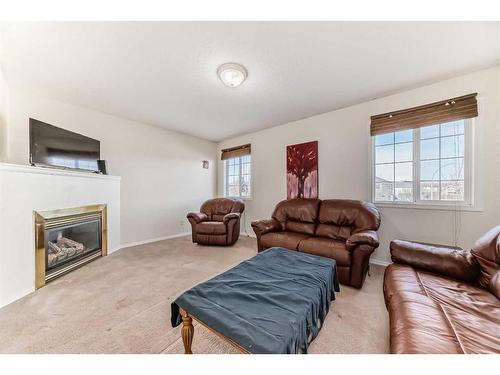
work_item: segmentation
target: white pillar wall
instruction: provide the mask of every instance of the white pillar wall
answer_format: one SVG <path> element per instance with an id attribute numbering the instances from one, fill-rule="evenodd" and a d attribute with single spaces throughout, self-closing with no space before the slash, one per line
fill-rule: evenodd
<path id="1" fill-rule="evenodd" d="M 97 204 L 106 204 L 108 217 L 108 254 L 120 248 L 120 177 L 99 175 L 91 173 L 77 172 L 0 163 L 0 307 L 12 302 L 35 290 L 35 271 L 34 226 L 33 211 L 39 211 L 83 206 Z"/>

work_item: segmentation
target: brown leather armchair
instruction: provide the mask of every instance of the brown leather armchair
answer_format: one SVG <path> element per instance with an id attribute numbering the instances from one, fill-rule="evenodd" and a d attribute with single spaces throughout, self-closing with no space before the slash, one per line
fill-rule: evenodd
<path id="1" fill-rule="evenodd" d="M 214 245 L 225 246 L 232 245 L 238 240 L 240 231 L 240 217 L 244 210 L 245 206 L 243 201 L 238 198 L 217 198 L 205 201 L 202 205 L 199 213 L 188 213 L 187 217 L 192 227 L 192 242 L 204 245 Z"/>
<path id="2" fill-rule="evenodd" d="M 384 280 L 384 296 L 390 319 L 390 349 L 392 353 L 445 354 L 478 353 L 500 353 L 500 225 L 482 236 L 470 251 L 455 247 L 399 240 L 392 241 L 390 247 L 393 263 L 386 268 Z"/>
<path id="3" fill-rule="evenodd" d="M 275 208 L 271 219 L 251 222 L 257 238 L 259 252 L 274 246 L 336 259 L 338 276 L 341 283 L 359 288 L 362 287 L 368 268 L 370 256 L 379 245 L 377 233 L 380 223 L 380 214 L 374 205 L 370 203 L 354 200 L 333 199 L 329 200 L 309 199 L 292 199 L 279 202 Z"/>

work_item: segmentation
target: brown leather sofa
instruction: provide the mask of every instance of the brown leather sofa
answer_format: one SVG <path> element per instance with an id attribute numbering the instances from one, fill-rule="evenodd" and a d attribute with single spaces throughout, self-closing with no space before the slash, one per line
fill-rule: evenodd
<path id="1" fill-rule="evenodd" d="M 332 199 L 328 200 L 310 199 L 293 199 L 281 201 L 277 204 L 270 220 L 253 221 L 252 226 L 257 238 L 259 252 L 271 247 L 279 247 L 336 259 L 338 276 L 341 283 L 359 288 L 362 287 L 368 268 L 370 256 L 379 244 L 376 231 L 380 224 L 380 216 L 376 207 L 370 203 L 354 200 Z"/>
<path id="2" fill-rule="evenodd" d="M 245 206 L 243 201 L 238 198 L 218 198 L 205 201 L 202 205 L 199 213 L 188 213 L 187 217 L 192 227 L 192 242 L 204 245 L 214 245 L 225 246 L 232 245 L 238 240 L 240 231 L 240 217 L 244 210 Z"/>
<path id="3" fill-rule="evenodd" d="M 386 268 L 384 280 L 384 296 L 390 319 L 390 349 L 392 353 L 418 353 L 423 354 L 444 353 L 500 353 L 500 225 L 487 233 L 477 241 L 471 251 L 465 251 L 460 248 L 397 240 L 393 241 L 390 246 L 393 263 Z"/>

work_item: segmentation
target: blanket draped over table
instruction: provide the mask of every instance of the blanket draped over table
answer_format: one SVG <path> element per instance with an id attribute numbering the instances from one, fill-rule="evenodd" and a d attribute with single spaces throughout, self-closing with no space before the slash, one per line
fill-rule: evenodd
<path id="1" fill-rule="evenodd" d="M 172 326 L 178 326 L 182 321 L 179 311 L 180 307 L 206 325 L 252 353 L 307 353 L 308 344 L 316 337 L 329 310 L 330 301 L 335 299 L 335 291 L 339 291 L 335 260 L 280 248 L 271 248 L 219 275 L 186 291 L 172 303 Z"/>

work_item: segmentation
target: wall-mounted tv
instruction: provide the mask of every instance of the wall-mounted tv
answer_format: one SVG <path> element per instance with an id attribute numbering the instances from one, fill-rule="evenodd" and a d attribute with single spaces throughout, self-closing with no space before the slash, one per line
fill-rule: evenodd
<path id="1" fill-rule="evenodd" d="M 64 168 L 94 171 L 98 173 L 98 166 L 97 162 L 100 158 L 100 141 L 93 139 L 31 118 L 29 119 L 30 139 L 30 161 L 31 165 L 50 166 Z"/>

